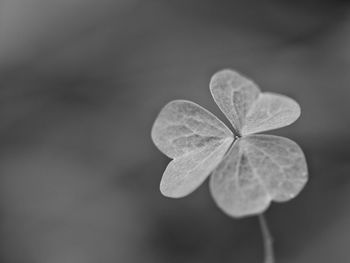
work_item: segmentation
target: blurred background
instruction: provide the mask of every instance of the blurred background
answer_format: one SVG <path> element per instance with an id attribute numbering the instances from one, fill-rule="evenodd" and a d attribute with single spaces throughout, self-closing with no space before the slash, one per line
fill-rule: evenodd
<path id="1" fill-rule="evenodd" d="M 209 194 L 207 183 L 185 199 L 173 200 L 163 197 L 159 191 L 159 180 L 169 160 L 155 148 L 150 139 L 151 125 L 160 109 L 171 99 L 188 99 L 198 103 L 224 119 L 210 95 L 208 85 L 211 75 L 222 68 L 233 68 L 254 79 L 265 90 L 286 94 L 297 100 L 302 108 L 302 116 L 294 125 L 272 132 L 293 139 L 304 149 L 309 163 L 310 181 L 297 198 L 285 204 L 273 204 L 266 214 L 275 239 L 277 262 L 350 262 L 350 177 L 350 137 L 350 1 L 320 0 L 151 0 L 0 0 L 0 263 L 75 263 L 202 262 L 262 262 L 262 242 L 257 219 L 253 217 L 239 220 L 229 218 L 216 207 Z"/>

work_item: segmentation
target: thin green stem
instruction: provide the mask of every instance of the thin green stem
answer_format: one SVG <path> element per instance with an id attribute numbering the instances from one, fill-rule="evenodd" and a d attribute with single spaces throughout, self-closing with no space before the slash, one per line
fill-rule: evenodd
<path id="1" fill-rule="evenodd" d="M 265 217 L 264 214 L 259 214 L 258 217 L 261 230 L 264 248 L 264 263 L 275 263 L 274 249 L 273 244 L 273 238 L 270 231 Z"/>

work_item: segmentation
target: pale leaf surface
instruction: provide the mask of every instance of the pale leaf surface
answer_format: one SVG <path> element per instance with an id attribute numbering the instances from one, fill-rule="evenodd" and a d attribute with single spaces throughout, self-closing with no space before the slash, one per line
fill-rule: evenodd
<path id="1" fill-rule="evenodd" d="M 160 189 L 163 195 L 174 198 L 179 198 L 188 195 L 201 185 L 203 182 L 222 160 L 225 154 L 231 145 L 234 138 L 228 138 L 222 142 L 218 142 L 215 144 L 211 144 L 205 147 L 199 152 L 192 153 L 175 159 L 169 163 L 163 175 L 160 186 Z"/>
<path id="2" fill-rule="evenodd" d="M 254 102 L 258 97 L 260 93 L 259 89 L 255 83 L 236 72 L 232 70 L 226 70 L 220 71 L 213 75 L 210 82 L 210 90 L 213 97 L 215 101 L 221 110 L 232 124 L 236 132 L 240 133 L 241 129 L 244 124 L 245 117 Z"/>
<path id="3" fill-rule="evenodd" d="M 177 158 L 183 156 L 200 152 L 206 147 L 212 147 L 213 150 L 226 140 L 228 138 L 232 138 L 233 135 L 229 128 L 214 115 L 200 106 L 192 102 L 184 100 L 176 100 L 169 103 L 162 109 L 153 126 L 151 136 L 156 146 L 165 154 L 171 158 Z"/>
<path id="4" fill-rule="evenodd" d="M 272 200 L 280 202 L 286 201 L 295 197 L 301 190 L 307 182 L 307 167 L 305 158 L 303 152 L 297 144 L 289 139 L 277 136 L 267 135 L 249 135 L 236 141 L 233 146 L 218 167 L 214 171 L 210 183 L 211 192 L 218 206 L 226 213 L 234 217 L 240 217 L 258 214 L 266 210 Z"/>
<path id="5" fill-rule="evenodd" d="M 297 102 L 290 98 L 286 96 L 278 94 L 270 93 L 261 93 L 256 101 L 252 105 L 245 118 L 243 127 L 242 128 L 242 135 L 246 135 L 265 131 L 280 128 L 289 125 L 299 118 L 300 114 L 300 107 Z"/>

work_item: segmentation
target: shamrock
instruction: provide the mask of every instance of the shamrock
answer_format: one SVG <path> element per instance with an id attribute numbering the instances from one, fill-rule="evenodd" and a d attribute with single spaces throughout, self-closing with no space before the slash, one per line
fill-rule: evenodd
<path id="1" fill-rule="evenodd" d="M 227 126 L 211 113 L 193 102 L 184 100 L 174 100 L 167 104 L 161 111 L 154 123 L 151 136 L 155 144 L 164 154 L 173 159 L 168 165 L 163 175 L 159 188 L 164 196 L 175 198 L 185 197 L 201 185 L 210 174 L 210 191 L 217 205 L 227 214 L 233 217 L 241 217 L 263 213 L 269 206 L 272 201 L 280 202 L 287 201 L 295 197 L 302 189 L 308 180 L 306 159 L 302 151 L 296 143 L 286 138 L 280 136 L 256 134 L 265 131 L 279 128 L 292 124 L 300 115 L 300 108 L 297 102 L 286 96 L 274 93 L 262 92 L 254 82 L 231 70 L 222 70 L 212 77 L 210 83 L 210 91 L 215 101 L 232 125 L 232 132 Z"/>

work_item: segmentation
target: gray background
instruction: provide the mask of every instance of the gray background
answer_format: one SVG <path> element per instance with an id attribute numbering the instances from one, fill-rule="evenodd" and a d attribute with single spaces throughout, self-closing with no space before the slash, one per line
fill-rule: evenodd
<path id="1" fill-rule="evenodd" d="M 350 120 L 350 6 L 348 1 L 206 0 L 148 1 L 130 0 L 0 0 L 0 261 L 7 263 L 58 263 L 219 262 L 262 262 L 261 238 L 256 217 L 236 220 L 227 217 L 214 205 L 206 183 L 192 195 L 180 200 L 167 199 L 158 192 L 159 181 L 168 161 L 153 145 L 150 139 L 151 125 L 162 106 L 172 99 L 188 99 L 200 104 L 224 119 L 210 96 L 208 85 L 210 76 L 219 69 L 231 67 L 254 79 L 265 90 L 286 94 L 296 99 L 302 107 L 302 116 L 295 124 L 272 133 L 289 137 L 301 145 L 308 159 L 310 180 L 303 192 L 289 203 L 272 205 L 267 214 L 275 239 L 278 262 L 350 262 L 350 186 L 349 182 L 350 162 L 349 136 Z"/>

